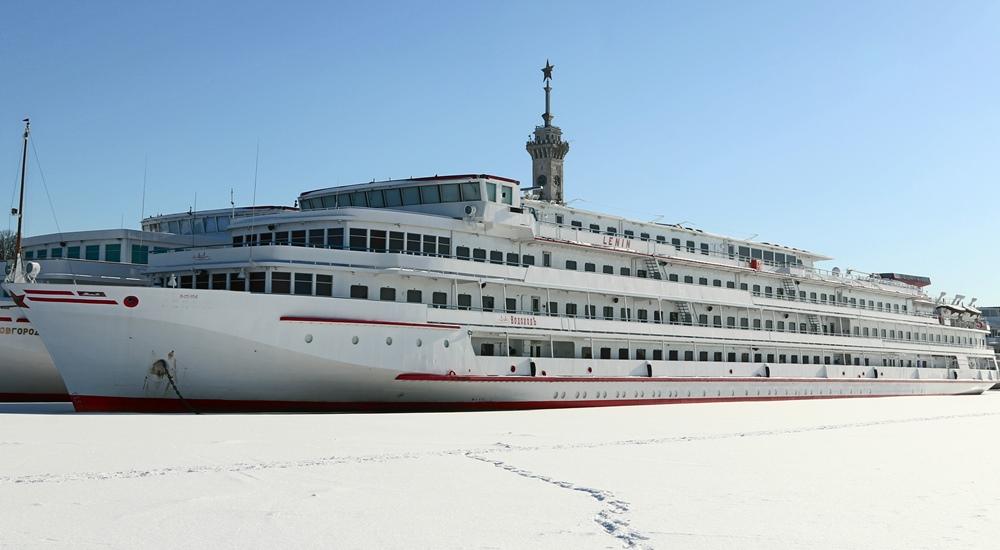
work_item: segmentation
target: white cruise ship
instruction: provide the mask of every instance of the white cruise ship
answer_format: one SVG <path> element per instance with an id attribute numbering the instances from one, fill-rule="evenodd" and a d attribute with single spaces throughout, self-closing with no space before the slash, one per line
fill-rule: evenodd
<path id="1" fill-rule="evenodd" d="M 522 197 L 517 180 L 477 174 L 407 179 L 314 190 L 300 194 L 301 210 L 233 221 L 227 246 L 185 248 L 150 256 L 148 273 L 155 286 L 132 288 L 80 284 L 70 287 L 31 282 L 6 285 L 25 304 L 79 411 L 389 411 L 548 408 L 749 400 L 770 400 L 980 393 L 998 381 L 997 366 L 977 310 L 957 300 L 930 299 L 921 288 L 930 281 L 919 277 L 820 269 L 816 263 L 830 258 L 805 250 L 726 237 L 684 227 L 636 221 L 567 206 L 563 199 L 563 163 L 569 147 L 552 121 L 546 77 L 546 112 L 526 147 L 533 161 L 533 185 Z"/>
<path id="2" fill-rule="evenodd" d="M 231 220 L 244 216 L 270 214 L 297 210 L 289 207 L 265 206 L 160 215 L 142 220 L 142 230 L 112 229 L 68 232 L 26 237 L 22 244 L 24 260 L 38 265 L 37 281 L 56 284 L 146 286 L 145 268 L 150 256 L 175 248 L 189 247 L 193 244 L 205 246 L 229 241 L 226 230 Z M 0 402 L 25 401 L 69 401 L 67 390 L 39 336 L 39 332 L 20 308 L 4 291 L 0 301 Z"/>

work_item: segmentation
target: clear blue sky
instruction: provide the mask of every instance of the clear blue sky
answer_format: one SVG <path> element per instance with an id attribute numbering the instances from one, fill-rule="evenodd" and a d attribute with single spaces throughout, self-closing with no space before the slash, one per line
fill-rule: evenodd
<path id="1" fill-rule="evenodd" d="M 5 5 L 0 38 L 0 171 L 12 191 L 18 165 L 20 119 L 30 113 L 39 156 L 62 230 L 138 225 L 144 160 L 148 157 L 147 214 L 187 210 L 226 207 L 233 187 L 239 204 L 250 203 L 255 144 L 261 148 L 257 204 L 290 204 L 300 190 L 371 180 L 447 173 L 486 172 L 530 181 L 530 161 L 523 144 L 543 109 L 540 68 L 547 57 L 555 64 L 553 113 L 572 145 L 566 164 L 566 193 L 588 207 L 640 218 L 689 223 L 708 231 L 786 244 L 835 256 L 828 266 L 930 275 L 937 289 L 980 297 L 980 303 L 1000 303 L 994 210 L 1000 166 L 1000 6 L 995 2 L 498 2 L 138 3 L 124 2 L 24 2 Z M 37 167 L 32 163 L 27 224 L 32 235 L 56 230 Z"/>

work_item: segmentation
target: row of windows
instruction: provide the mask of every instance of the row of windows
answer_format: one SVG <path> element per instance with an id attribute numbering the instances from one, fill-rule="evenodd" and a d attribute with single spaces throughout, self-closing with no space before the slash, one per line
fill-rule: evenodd
<path id="1" fill-rule="evenodd" d="M 202 216 L 190 218 L 168 221 L 148 225 L 147 231 L 163 231 L 182 235 L 201 234 L 223 232 L 227 230 L 231 221 L 229 216 Z"/>
<path id="2" fill-rule="evenodd" d="M 302 210 L 325 208 L 352 207 L 387 208 L 427 204 L 475 201 L 483 200 L 481 187 L 479 182 L 436 184 L 340 193 L 302 200 Z M 485 185 L 487 201 L 513 205 L 513 187 L 487 182 Z"/>
<path id="3" fill-rule="evenodd" d="M 28 250 L 23 253 L 26 260 L 39 260 L 64 258 L 73 259 L 82 259 L 95 261 L 122 262 L 121 244 L 107 244 L 101 245 L 70 246 Z M 133 264 L 147 264 L 150 246 L 134 244 L 131 247 L 131 259 Z M 168 248 L 154 247 L 154 253 L 166 252 Z"/>
<path id="4" fill-rule="evenodd" d="M 738 255 L 741 260 L 758 259 L 767 264 L 779 266 L 802 265 L 802 260 L 791 254 L 743 246 L 728 245 L 727 252 L 730 259 L 734 258 Z M 671 238 L 670 243 L 678 251 L 685 250 L 690 253 L 699 253 L 705 255 L 713 254 L 709 243 L 697 243 L 693 240 Z M 593 233 L 613 235 L 619 235 L 619 229 L 615 226 L 605 226 L 604 230 L 598 223 L 588 223 L 585 229 Z M 667 238 L 663 235 L 652 235 L 646 232 L 640 232 L 638 238 L 642 241 L 654 240 L 659 243 L 667 244 Z M 636 238 L 635 230 L 623 229 L 620 234 L 628 238 Z M 570 226 L 579 229 L 584 229 L 584 223 L 579 220 L 570 220 Z M 555 218 L 556 224 L 564 225 L 564 216 L 556 213 Z"/>
<path id="5" fill-rule="evenodd" d="M 345 244 L 345 231 L 343 227 L 335 228 L 267 232 L 258 234 L 233 236 L 233 246 L 280 245 L 304 246 L 379 252 L 401 252 L 451 257 L 451 238 L 413 233 L 350 227 Z M 841 304 L 864 309 L 900 313 L 908 313 L 907 305 L 841 296 L 840 304 L 834 294 L 800 291 L 788 291 L 784 288 L 740 283 L 739 290 L 750 291 L 756 296 L 795 299 L 817 303 L 835 305 Z M 455 257 L 459 259 L 515 266 L 535 266 L 535 256 L 464 246 L 456 246 Z M 736 289 L 736 282 L 713 279 L 668 273 L 668 281 Z M 659 278 L 657 273 L 651 273 L 643 269 L 635 269 L 635 276 L 642 278 Z M 565 260 L 565 268 L 569 270 L 579 270 L 580 266 L 577 260 Z M 597 263 L 585 262 L 582 267 L 584 272 L 597 272 Z M 543 252 L 543 267 L 552 267 L 551 253 Z M 604 264 L 600 267 L 603 274 L 615 274 L 615 266 Z M 618 275 L 632 276 L 632 268 L 622 266 L 618 268 Z"/>

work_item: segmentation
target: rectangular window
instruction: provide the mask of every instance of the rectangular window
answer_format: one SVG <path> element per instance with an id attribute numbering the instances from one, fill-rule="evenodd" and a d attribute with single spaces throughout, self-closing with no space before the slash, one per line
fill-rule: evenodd
<path id="1" fill-rule="evenodd" d="M 508 205 L 512 205 L 513 201 L 513 188 L 506 185 L 501 185 L 501 202 Z"/>
<path id="2" fill-rule="evenodd" d="M 546 267 L 551 267 L 551 253 L 549 252 L 544 252 L 544 250 L 542 254 L 543 256 L 543 266 Z"/>
<path id="3" fill-rule="evenodd" d="M 326 246 L 339 250 L 344 248 L 344 227 L 332 227 L 326 230 Z"/>
<path id="4" fill-rule="evenodd" d="M 472 302 L 470 294 L 458 294 L 457 301 L 458 309 L 463 310 L 467 310 L 471 309 L 471 304 Z"/>
<path id="5" fill-rule="evenodd" d="M 350 228 L 350 250 L 355 251 L 367 251 L 367 229 L 359 228 Z M 299 232 L 293 232 L 293 246 L 295 242 L 295 233 Z"/>
<path id="6" fill-rule="evenodd" d="M 407 206 L 412 205 L 420 205 L 420 194 L 419 187 L 406 187 L 401 190 L 402 194 L 402 201 L 403 205 Z"/>
<path id="7" fill-rule="evenodd" d="M 421 235 L 413 233 L 407 233 L 406 238 L 406 249 L 407 253 L 414 254 L 420 254 L 421 250 Z"/>
<path id="8" fill-rule="evenodd" d="M 525 254 L 526 255 L 522 255 L 522 266 L 534 266 L 535 264 L 535 259 L 533 255 L 529 255 Z"/>
<path id="9" fill-rule="evenodd" d="M 475 182 L 461 184 L 462 201 L 477 201 L 481 200 L 481 189 L 479 184 Z"/>
<path id="10" fill-rule="evenodd" d="M 584 271 L 587 272 L 596 272 L 596 266 L 594 263 L 587 262 L 584 266 Z"/>
<path id="11" fill-rule="evenodd" d="M 299 295 L 312 295 L 313 291 L 313 275 L 310 273 L 296 273 L 294 276 L 294 294 Z"/>
<path id="12" fill-rule="evenodd" d="M 383 196 L 381 190 L 373 190 L 371 191 L 367 191 L 366 194 L 369 207 L 374 208 L 381 208 L 385 206 Z"/>
<path id="13" fill-rule="evenodd" d="M 506 264 L 512 266 L 516 266 L 520 265 L 520 256 L 516 253 L 506 253 Z"/>
<path id="14" fill-rule="evenodd" d="M 149 246 L 133 244 L 131 247 L 131 259 L 133 264 L 148 264 L 148 260 Z"/>
<path id="15" fill-rule="evenodd" d="M 383 190 L 383 193 L 385 202 L 385 206 L 390 207 L 399 207 L 402 203 L 402 199 L 400 189 L 396 188 L 391 189 L 387 189 Z"/>
<path id="16" fill-rule="evenodd" d="M 399 253 L 403 252 L 404 248 L 404 238 L 405 236 L 403 232 L 389 231 L 389 239 L 388 243 L 389 247 L 389 252 L 395 253 Z"/>
<path id="17" fill-rule="evenodd" d="M 489 256 L 490 254 L 490 263 L 495 264 L 503 264 L 504 259 L 504 255 L 502 251 L 490 251 Z"/>
<path id="18" fill-rule="evenodd" d="M 589 224 L 589 230 L 593 233 L 599 233 L 600 231 L 600 226 L 597 224 Z"/>
<path id="19" fill-rule="evenodd" d="M 701 254 L 705 255 L 709 255 L 709 244 L 705 243 L 701 243 L 700 246 L 700 250 Z"/>
<path id="20" fill-rule="evenodd" d="M 214 289 L 223 290 L 227 289 L 227 273 L 213 273 L 211 276 L 211 288 Z"/>
<path id="21" fill-rule="evenodd" d="M 626 267 L 621 267 L 620 270 L 620 275 L 625 276 L 630 276 L 630 268 Z"/>
<path id="22" fill-rule="evenodd" d="M 482 296 L 482 307 L 483 311 L 490 312 L 494 310 L 495 306 L 495 298 L 492 296 Z"/>
<path id="23" fill-rule="evenodd" d="M 491 202 L 497 202 L 496 183 L 486 183 L 487 196 L 487 200 Z"/>
<path id="24" fill-rule="evenodd" d="M 284 245 L 286 246 L 290 244 L 289 233 L 288 231 L 279 231 L 274 233 L 274 243 L 277 245 Z M 328 245 L 334 248 L 343 248 L 343 228 L 339 228 L 339 239 L 336 246 Z M 334 231 L 332 228 L 330 231 Z"/>
<path id="25" fill-rule="evenodd" d="M 577 262 L 573 260 L 567 260 L 566 263 L 566 269 L 569 270 L 577 270 Z"/>
<path id="26" fill-rule="evenodd" d="M 251 272 L 248 274 L 249 290 L 252 293 L 265 293 L 266 277 L 266 272 Z"/>
<path id="27" fill-rule="evenodd" d="M 80 246 L 69 246 L 67 249 L 67 258 L 78 259 L 80 258 Z"/>
<path id="28" fill-rule="evenodd" d="M 426 255 L 435 255 L 437 251 L 436 240 L 436 236 L 432 235 L 423 235 L 423 253 Z"/>
<path id="29" fill-rule="evenodd" d="M 677 361 L 679 358 L 678 354 L 678 350 L 668 350 L 668 360 L 671 361 Z"/>
<path id="30" fill-rule="evenodd" d="M 325 233 L 324 229 L 309 229 L 308 232 L 309 246 L 314 247 L 321 248 L 325 246 Z"/>
<path id="31" fill-rule="evenodd" d="M 443 308 L 447 307 L 447 294 L 444 292 L 432 292 L 432 306 L 439 308 Z"/>
<path id="32" fill-rule="evenodd" d="M 266 246 L 270 245 L 272 238 L 272 233 L 261 233 L 259 236 L 259 246 Z"/>
<path id="33" fill-rule="evenodd" d="M 470 251 L 469 247 L 463 246 L 457 246 L 456 249 L 456 256 L 458 259 L 469 260 L 470 258 Z"/>
<path id="34" fill-rule="evenodd" d="M 450 237 L 438 237 L 438 255 L 445 257 L 450 257 L 451 254 Z"/>
<path id="35" fill-rule="evenodd" d="M 629 359 L 629 352 L 628 348 L 619 348 L 618 351 L 618 359 L 622 360 L 626 360 Z"/>
<path id="36" fill-rule="evenodd" d="M 121 244 L 106 244 L 105 247 L 105 261 L 110 262 L 121 262 Z"/>
<path id="37" fill-rule="evenodd" d="M 506 298 L 505 307 L 507 313 L 515 313 L 517 310 L 517 298 Z"/>
<path id="38" fill-rule="evenodd" d="M 291 290 L 291 273 L 285 272 L 272 272 L 271 277 L 271 294 L 290 294 Z"/>
<path id="39" fill-rule="evenodd" d="M 577 317 L 577 304 L 573 303 L 566 303 L 566 315 L 570 317 Z"/>
<path id="40" fill-rule="evenodd" d="M 458 184 L 443 184 L 439 186 L 441 202 L 457 202 L 461 201 L 460 189 Z"/>
<path id="41" fill-rule="evenodd" d="M 50 257 L 53 258 L 61 258 L 63 254 L 63 249 L 61 248 L 53 248 L 50 252 Z"/>
<path id="42" fill-rule="evenodd" d="M 291 242 L 292 246 L 306 246 L 306 230 L 297 230 L 291 232 Z"/>
<path id="43" fill-rule="evenodd" d="M 382 301 L 396 301 L 396 289 L 391 287 L 380 287 L 379 300 Z"/>
<path id="44" fill-rule="evenodd" d="M 486 263 L 487 251 L 484 249 L 480 249 L 478 248 L 473 250 L 473 260 L 477 262 L 481 262 Z"/>
<path id="45" fill-rule="evenodd" d="M 406 299 L 407 303 L 422 303 L 422 290 L 410 289 L 407 292 Z"/>
<path id="46" fill-rule="evenodd" d="M 387 249 L 387 244 L 386 231 L 382 230 L 373 230 L 370 231 L 370 248 L 375 252 L 385 252 Z"/>
<path id="47" fill-rule="evenodd" d="M 604 265 L 603 268 L 603 273 L 608 274 L 614 274 L 614 270 L 613 266 L 609 265 Z"/>
<path id="48" fill-rule="evenodd" d="M 683 279 L 684 283 L 690 284 L 694 284 L 694 280 L 693 276 L 687 275 L 685 275 Z"/>
<path id="49" fill-rule="evenodd" d="M 420 187 L 420 196 L 422 204 L 434 204 L 440 202 L 440 193 L 437 185 L 426 185 Z"/>
<path id="50" fill-rule="evenodd" d="M 351 285 L 350 290 L 350 297 L 356 299 L 368 299 L 368 287 L 364 285 Z"/>
<path id="51" fill-rule="evenodd" d="M 685 249 L 686 247 L 687 252 L 694 253 L 695 251 L 695 242 L 693 241 L 688 240 L 685 244 Z"/>

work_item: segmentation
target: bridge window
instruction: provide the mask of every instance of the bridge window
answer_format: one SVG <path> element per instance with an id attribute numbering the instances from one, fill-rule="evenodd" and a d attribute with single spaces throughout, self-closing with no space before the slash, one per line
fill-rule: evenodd
<path id="1" fill-rule="evenodd" d="M 309 244 L 310 246 L 320 248 L 324 247 L 325 242 L 324 237 L 325 237 L 323 229 L 312 229 L 308 231 Z M 384 232 L 382 232 L 383 236 L 384 239 Z M 383 246 L 384 248 L 384 241 Z"/>
<path id="2" fill-rule="evenodd" d="M 405 234 L 402 232 L 390 231 L 388 245 L 389 243 L 389 251 L 396 253 L 401 253 L 404 249 Z"/>
<path id="3" fill-rule="evenodd" d="M 368 206 L 374 208 L 381 208 L 385 206 L 383 196 L 381 190 L 366 191 Z"/>
<path id="4" fill-rule="evenodd" d="M 407 253 L 414 254 L 421 254 L 421 235 L 413 233 L 406 233 L 406 249 Z"/>
<path id="5" fill-rule="evenodd" d="M 401 190 L 398 188 L 393 188 L 389 189 L 383 189 L 384 202 L 385 206 L 390 207 L 397 207 L 402 205 L 402 201 Z"/>
<path id="6" fill-rule="evenodd" d="M 402 198 L 402 202 L 404 206 L 414 205 L 418 205 L 421 203 L 420 198 L 420 187 L 406 187 L 401 189 Z"/>
<path id="7" fill-rule="evenodd" d="M 370 231 L 370 246 L 373 251 L 378 252 L 385 252 L 387 248 L 386 230 L 373 230 Z M 312 231 L 310 231 L 310 239 L 312 242 Z"/>
<path id="8" fill-rule="evenodd" d="M 264 293 L 266 286 L 266 272 L 250 272 L 248 275 L 249 291 L 252 293 Z"/>
<path id="9" fill-rule="evenodd" d="M 505 204 L 512 205 L 513 201 L 513 191 L 512 187 L 506 185 L 502 185 L 501 198 L 501 202 Z"/>
<path id="10" fill-rule="evenodd" d="M 437 252 L 436 240 L 436 236 L 432 235 L 423 235 L 423 253 L 426 255 L 435 255 Z"/>
<path id="11" fill-rule="evenodd" d="M 133 264 L 148 264 L 148 258 L 149 246 L 133 244 L 131 248 L 131 259 Z M 53 250 L 53 257 L 55 257 L 55 250 Z M 61 254 L 61 249 L 59 251 Z"/>
<path id="12" fill-rule="evenodd" d="M 487 200 L 491 202 L 497 202 L 496 191 L 496 187 L 497 187 L 495 183 L 490 183 L 486 183 L 487 196 Z"/>
<path id="13" fill-rule="evenodd" d="M 367 248 L 367 230 L 360 228 L 350 228 L 350 250 L 355 251 L 365 251 Z M 296 239 L 295 234 L 300 232 L 293 232 L 293 245 L 295 245 Z"/>
<path id="14" fill-rule="evenodd" d="M 304 230 L 291 231 L 291 242 L 292 246 L 306 246 L 306 231 Z M 352 228 L 352 233 L 354 231 Z M 361 231 L 366 231 L 362 229 Z"/>
<path id="15" fill-rule="evenodd" d="M 459 184 L 444 184 L 440 185 L 440 196 L 441 202 L 459 202 L 461 199 Z"/>
<path id="16" fill-rule="evenodd" d="M 481 200 L 481 189 L 478 183 L 472 182 L 461 184 L 462 201 L 477 201 Z"/>

